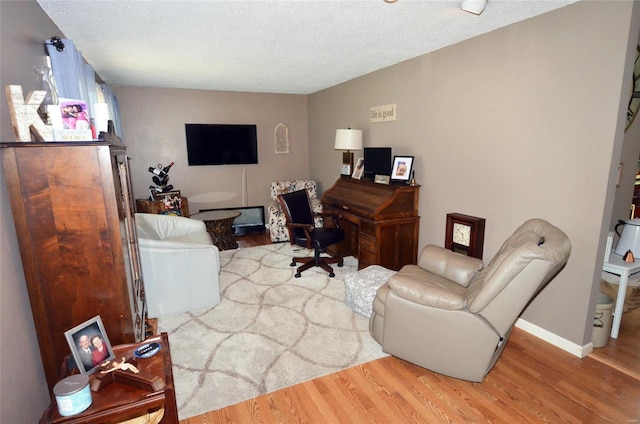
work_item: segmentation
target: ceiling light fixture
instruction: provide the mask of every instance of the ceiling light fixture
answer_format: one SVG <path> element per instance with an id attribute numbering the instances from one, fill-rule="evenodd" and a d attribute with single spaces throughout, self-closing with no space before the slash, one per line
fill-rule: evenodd
<path id="1" fill-rule="evenodd" d="M 462 10 L 478 15 L 480 15 L 484 10 L 487 4 L 487 0 L 464 0 L 460 6 Z"/>

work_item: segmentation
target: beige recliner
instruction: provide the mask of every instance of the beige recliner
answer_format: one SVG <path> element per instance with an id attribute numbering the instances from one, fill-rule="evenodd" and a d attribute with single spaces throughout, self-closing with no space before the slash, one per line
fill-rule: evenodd
<path id="1" fill-rule="evenodd" d="M 564 232 L 544 220 L 532 218 L 520 226 L 505 242 L 487 267 L 478 259 L 458 254 L 437 246 L 429 245 L 423 249 L 417 265 L 406 265 L 377 291 L 369 326 L 371 335 L 382 345 L 383 351 L 438 373 L 465 380 L 480 382 L 491 369 L 501 354 L 509 338 L 513 325 L 526 306 L 536 295 L 564 266 L 570 256 L 571 244 Z"/>

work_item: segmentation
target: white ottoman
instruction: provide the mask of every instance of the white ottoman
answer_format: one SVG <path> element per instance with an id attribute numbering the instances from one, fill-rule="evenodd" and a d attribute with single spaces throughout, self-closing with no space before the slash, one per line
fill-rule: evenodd
<path id="1" fill-rule="evenodd" d="M 377 265 L 371 265 L 359 271 L 345 275 L 344 279 L 345 283 L 345 303 L 353 310 L 357 313 L 369 318 L 372 313 L 372 304 L 378 288 L 385 284 L 396 272 Z"/>

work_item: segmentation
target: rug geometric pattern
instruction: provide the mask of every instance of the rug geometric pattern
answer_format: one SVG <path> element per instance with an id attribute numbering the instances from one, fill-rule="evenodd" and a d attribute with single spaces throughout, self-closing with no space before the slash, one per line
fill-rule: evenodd
<path id="1" fill-rule="evenodd" d="M 158 330 L 168 332 L 171 345 L 175 387 L 180 420 L 233 404 L 292 385 L 386 356 L 368 333 L 368 320 L 352 311 L 344 302 L 344 275 L 357 271 L 357 259 L 346 257 L 344 267 L 333 266 L 336 277 L 330 278 L 321 268 L 313 268 L 302 273 L 302 278 L 294 278 L 295 268 L 290 266 L 291 256 L 305 256 L 313 253 L 284 242 L 262 246 L 222 251 L 220 281 L 221 303 L 212 308 L 158 318 Z"/>

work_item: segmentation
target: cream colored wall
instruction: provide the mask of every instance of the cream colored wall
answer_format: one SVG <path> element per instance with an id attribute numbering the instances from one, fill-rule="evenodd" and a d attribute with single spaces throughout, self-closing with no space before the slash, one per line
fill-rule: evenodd
<path id="1" fill-rule="evenodd" d="M 0 173 L 0 357 L 0 423 L 36 423 L 50 401 L 38 346 L 10 207 L 3 173 Z M 54 35 L 62 35 L 34 1 L 14 2 L 0 1 L 0 86 L 13 85 L 20 85 L 30 90 L 35 81 L 34 66 L 44 64 L 44 40 Z M 0 104 L 0 132 L 2 141 L 15 141 L 7 106 L 6 97 L 2 94 Z"/>
<path id="2" fill-rule="evenodd" d="M 422 185 L 420 195 L 420 245 L 444 243 L 445 217 L 448 212 L 459 212 L 486 218 L 484 261 L 495 255 L 503 240 L 522 222 L 531 217 L 545 218 L 565 231 L 573 243 L 573 253 L 565 270 L 546 288 L 524 314 L 526 320 L 580 346 L 590 340 L 595 274 L 602 262 L 600 246 L 603 221 L 608 225 L 612 207 L 606 203 L 608 189 L 615 185 L 610 165 L 619 161 L 622 127 L 621 97 L 632 8 L 632 2 L 589 2 L 581 2 L 376 72 L 309 96 L 311 174 L 326 189 L 336 179 L 340 153 L 333 150 L 330 140 L 336 128 L 352 127 L 364 130 L 364 146 L 392 146 L 394 155 L 414 155 L 417 182 Z M 397 103 L 397 122 L 369 123 L 369 107 Z"/>
<path id="3" fill-rule="evenodd" d="M 307 96 L 293 95 L 226 92 L 132 87 L 113 87 L 119 103 L 125 142 L 131 159 L 130 163 L 134 194 L 137 199 L 149 197 L 148 186 L 153 183 L 148 168 L 159 163 L 166 164 L 176 161 L 170 172 L 170 183 L 189 199 L 190 212 L 194 213 L 201 209 L 267 205 L 270 199 L 269 192 L 270 184 L 272 180 L 309 178 L 307 126 Z M 196 166 L 189 167 L 187 163 L 184 123 L 257 124 L 259 164 L 250 165 Z M 290 154 L 276 154 L 274 144 L 274 129 L 280 123 L 284 123 L 289 129 Z"/>

